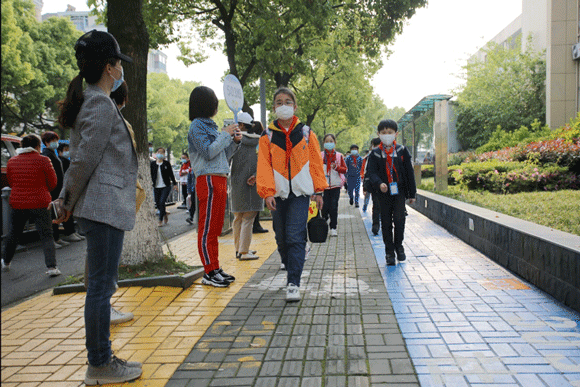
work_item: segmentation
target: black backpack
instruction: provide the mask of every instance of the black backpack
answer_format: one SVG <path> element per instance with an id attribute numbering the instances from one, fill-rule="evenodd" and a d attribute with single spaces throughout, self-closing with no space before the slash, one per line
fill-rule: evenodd
<path id="1" fill-rule="evenodd" d="M 322 218 L 319 209 L 317 216 L 313 218 L 309 221 L 307 225 L 308 231 L 308 235 L 310 242 L 315 243 L 322 243 L 326 242 L 327 237 L 328 233 L 328 225 L 326 221 Z"/>

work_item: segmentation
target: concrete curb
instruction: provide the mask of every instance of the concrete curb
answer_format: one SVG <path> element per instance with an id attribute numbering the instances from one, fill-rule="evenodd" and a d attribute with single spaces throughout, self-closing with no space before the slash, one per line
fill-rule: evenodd
<path id="1" fill-rule="evenodd" d="M 201 268 L 183 275 L 176 275 L 141 278 L 121 280 L 117 282 L 119 287 L 153 287 L 160 286 L 188 288 L 198 279 L 202 277 L 205 269 Z M 56 295 L 72 293 L 85 292 L 86 290 L 84 284 L 73 284 L 71 285 L 64 285 L 53 288 L 53 295 Z"/>

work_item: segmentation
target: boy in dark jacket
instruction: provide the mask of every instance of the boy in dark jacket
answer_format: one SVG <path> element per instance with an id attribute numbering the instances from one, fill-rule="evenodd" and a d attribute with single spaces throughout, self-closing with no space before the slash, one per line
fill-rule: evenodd
<path id="1" fill-rule="evenodd" d="M 372 151 L 367 162 L 367 175 L 380 200 L 381 216 L 381 224 L 386 254 L 386 265 L 395 265 L 395 253 L 398 260 L 403 262 L 406 258 L 403 246 L 405 219 L 405 200 L 408 199 L 411 204 L 415 201 L 416 187 L 410 153 L 405 146 L 398 145 L 395 140 L 398 129 L 397 123 L 392 120 L 382 120 L 378 126 L 378 134 L 381 141 L 381 145 Z M 394 227 L 394 239 L 393 236 L 393 225 Z"/>

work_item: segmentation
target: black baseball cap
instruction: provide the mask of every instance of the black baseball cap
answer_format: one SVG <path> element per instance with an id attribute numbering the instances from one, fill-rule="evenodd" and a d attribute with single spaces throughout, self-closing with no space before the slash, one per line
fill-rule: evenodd
<path id="1" fill-rule="evenodd" d="M 121 53 L 119 46 L 113 35 L 105 31 L 99 31 L 94 29 L 94 30 L 87 32 L 78 39 L 75 45 L 76 58 L 90 56 L 100 58 L 117 58 L 132 64 L 133 60 L 130 57 Z"/>

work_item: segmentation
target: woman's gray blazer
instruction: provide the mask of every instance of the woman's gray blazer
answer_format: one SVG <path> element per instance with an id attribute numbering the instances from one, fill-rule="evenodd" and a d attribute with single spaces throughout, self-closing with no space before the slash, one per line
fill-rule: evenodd
<path id="1" fill-rule="evenodd" d="M 133 145 L 132 139 L 121 114 L 109 96 L 99 86 L 89 85 L 84 92 L 84 101 L 71 132 L 70 145 L 71 164 L 66 173 L 60 197 L 64 199 L 64 207 L 76 217 L 104 223 L 119 229 L 127 231 L 134 227 L 136 211 L 136 183 L 138 166 L 137 155 Z"/>

